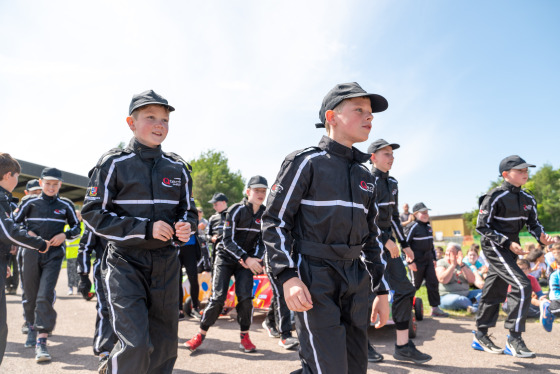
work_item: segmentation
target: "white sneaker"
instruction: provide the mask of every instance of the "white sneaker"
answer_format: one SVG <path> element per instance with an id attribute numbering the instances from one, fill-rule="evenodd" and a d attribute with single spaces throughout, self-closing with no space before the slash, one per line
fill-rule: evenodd
<path id="1" fill-rule="evenodd" d="M 73 288 L 71 287 L 69 287 L 67 294 L 68 295 L 73 295 Z"/>

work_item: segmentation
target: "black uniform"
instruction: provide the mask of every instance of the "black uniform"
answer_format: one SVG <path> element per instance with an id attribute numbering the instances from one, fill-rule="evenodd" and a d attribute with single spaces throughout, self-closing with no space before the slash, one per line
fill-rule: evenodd
<path id="1" fill-rule="evenodd" d="M 235 204 L 228 208 L 223 226 L 223 240 L 217 244 L 212 281 L 212 295 L 204 312 L 200 325 L 201 329 L 206 331 L 214 324 L 222 310 L 226 298 L 231 276 L 235 276 L 235 290 L 238 301 L 236 308 L 241 332 L 249 330 L 251 324 L 253 311 L 252 304 L 253 272 L 245 268 L 239 263 L 240 258 L 245 260 L 249 257 L 262 259 L 265 249 L 262 242 L 261 229 L 261 217 L 264 211 L 264 206 L 260 206 L 258 211 L 254 213 L 252 204 L 245 198 L 242 202 Z"/>
<path id="2" fill-rule="evenodd" d="M 17 245 L 30 250 L 44 250 L 46 247 L 46 242 L 39 237 L 30 237 L 26 235 L 27 231 L 14 223 L 12 219 L 12 194 L 0 186 L 0 364 L 2 362 L 6 346 L 7 336 L 8 332 L 5 290 L 6 268 L 5 255 L 10 249 L 12 245 Z"/>
<path id="3" fill-rule="evenodd" d="M 525 323 L 531 300 L 531 285 L 529 280 L 517 264 L 517 256 L 509 249 L 512 242 L 519 243 L 519 233 L 526 224 L 530 233 L 539 241 L 544 230 L 537 218 L 537 203 L 531 194 L 504 181 L 502 185 L 495 188 L 480 198 L 480 209 L 477 222 L 476 230 L 481 236 L 481 246 L 489 265 L 489 271 L 485 281 L 479 305 L 476 321 L 478 329 L 487 329 L 496 325 L 500 304 L 508 297 L 508 315 L 505 321 L 505 328 L 517 333 L 525 332 Z M 508 284 L 513 288 L 507 294 Z"/>
<path id="4" fill-rule="evenodd" d="M 377 208 L 375 200 L 375 179 L 367 168 L 360 163 L 369 160 L 369 156 L 354 148 L 347 148 L 324 135 L 318 146 L 295 152 L 286 157 L 268 198 L 267 209 L 263 217 L 263 236 L 273 273 L 281 283 L 298 276 L 309 289 L 313 302 L 313 308 L 305 312 L 296 312 L 296 327 L 300 344 L 299 351 L 304 373 L 365 373 L 367 369 L 367 356 L 368 298 L 369 290 L 378 284 L 384 271 L 380 256 L 382 245 L 379 239 L 380 232 L 376 224 Z"/>
<path id="5" fill-rule="evenodd" d="M 55 288 L 65 254 L 65 241 L 60 246 L 56 247 L 51 246 L 48 252 L 43 254 L 28 248 L 24 249 L 22 257 L 23 286 L 25 290 L 25 298 L 23 304 L 26 321 L 39 333 L 51 332 L 55 326 L 57 314 L 53 307 L 55 296 Z M 51 196 L 42 193 L 36 198 L 23 201 L 14 217 L 15 222 L 23 224 L 26 230 L 31 231 L 48 241 L 58 234 L 64 232 L 67 239 L 75 239 L 81 234 L 80 223 L 76 215 L 74 205 L 70 200 L 63 197 Z M 65 233 L 64 229 L 67 222 L 70 228 Z"/>
<path id="6" fill-rule="evenodd" d="M 390 240 L 396 241 L 392 234 L 393 229 L 401 245 L 404 249 L 409 246 L 404 234 L 399 217 L 398 206 L 398 182 L 392 177 L 376 168 L 372 168 L 372 173 L 376 177 L 377 197 L 376 201 L 379 208 L 378 221 L 378 225 L 382 233 L 381 238 L 384 245 Z M 411 314 L 413 299 L 416 290 L 407 277 L 407 273 L 401 257 L 392 258 L 388 250 L 384 247 L 383 257 L 387 263 L 384 275 L 389 285 L 390 289 L 394 291 L 392 307 L 392 317 L 398 330 L 407 330 Z M 381 281 L 378 291 L 379 295 L 383 293 L 384 285 Z"/>
<path id="7" fill-rule="evenodd" d="M 95 251 L 95 261 L 93 265 L 93 276 L 97 298 L 96 307 L 97 312 L 96 317 L 94 338 L 93 339 L 93 351 L 96 356 L 102 353 L 111 351 L 116 343 L 117 339 L 110 322 L 108 304 L 105 290 L 104 281 L 101 275 L 103 266 L 102 260 L 107 246 L 107 240 L 94 234 L 90 229 L 86 228 L 80 241 L 77 259 L 77 273 L 82 277 L 88 277 L 91 269 L 91 255 Z"/>
<path id="8" fill-rule="evenodd" d="M 7 267 L 11 269 L 11 275 L 6 278 L 6 293 L 11 294 L 16 294 L 19 282 L 19 269 L 17 259 L 17 253 L 12 255 L 11 251 L 12 247 L 10 249 L 6 257 Z M 17 208 L 19 200 L 17 198 L 12 198 L 10 205 L 13 212 Z"/>
<path id="9" fill-rule="evenodd" d="M 223 225 L 226 217 L 227 209 L 225 209 L 221 212 L 218 212 L 211 216 L 208 221 L 208 225 L 206 234 L 207 242 L 212 244 L 212 265 L 212 269 L 215 261 L 216 255 L 216 248 L 218 244 L 222 241 L 223 237 Z M 217 240 L 213 243 L 212 242 L 212 236 L 217 235 Z"/>
<path id="10" fill-rule="evenodd" d="M 436 255 L 433 240 L 433 231 L 430 224 L 422 222 L 417 220 L 410 225 L 410 230 L 407 236 L 407 240 L 414 254 L 414 262 L 418 270 L 413 273 L 413 283 L 417 290 L 420 288 L 424 279 L 426 280 L 426 285 L 428 296 L 429 305 L 437 308 L 440 304 L 439 283 L 435 271 L 434 261 L 436 261 Z"/>
<path id="11" fill-rule="evenodd" d="M 154 223 L 161 220 L 171 225 L 179 221 L 190 222 L 192 230 L 196 230 L 198 213 L 192 197 L 192 181 L 190 177 L 190 167 L 178 155 L 162 152 L 161 147 L 153 148 L 146 147 L 133 138 L 125 149 L 114 149 L 103 155 L 97 165 L 90 173 L 90 181 L 82 213 L 86 226 L 96 234 L 109 241 L 103 262 L 107 269 L 103 272 L 113 328 L 119 340 L 110 355 L 108 370 L 121 373 L 171 373 L 177 356 L 178 332 L 178 267 L 177 250 L 171 241 L 164 242 L 153 238 L 152 233 Z"/>

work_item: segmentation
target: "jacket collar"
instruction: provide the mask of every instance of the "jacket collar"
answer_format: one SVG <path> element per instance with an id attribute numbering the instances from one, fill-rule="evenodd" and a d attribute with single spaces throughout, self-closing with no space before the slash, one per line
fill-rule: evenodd
<path id="1" fill-rule="evenodd" d="M 503 190 L 504 189 L 514 193 L 517 193 L 521 191 L 521 187 L 517 187 L 504 180 L 501 186 Z"/>
<path id="2" fill-rule="evenodd" d="M 244 197 L 242 201 L 245 206 L 250 210 L 251 214 L 255 215 L 253 208 L 253 204 L 248 201 L 247 197 Z M 257 212 L 264 209 L 264 205 L 261 205 L 259 208 L 259 209 Z"/>
<path id="3" fill-rule="evenodd" d="M 158 158 L 162 155 L 161 145 L 159 145 L 155 148 L 151 148 L 141 143 L 134 137 L 133 137 L 126 148 L 137 154 L 144 160 L 152 160 Z"/>
<path id="4" fill-rule="evenodd" d="M 7 201 L 11 201 L 12 195 L 11 193 L 1 186 L 0 187 L 0 193 L 4 194 L 8 197 L 7 200 Z"/>
<path id="5" fill-rule="evenodd" d="M 49 196 L 47 195 L 43 192 L 41 192 L 41 198 L 45 200 L 50 202 L 57 199 L 58 198 L 58 194 L 53 196 Z"/>
<path id="6" fill-rule="evenodd" d="M 355 148 L 356 147 L 349 148 L 335 141 L 327 136 L 323 136 L 319 143 L 319 148 L 333 154 L 343 158 L 349 161 L 355 161 L 359 163 L 363 163 L 369 160 L 370 155 L 362 152 Z"/>
<path id="7" fill-rule="evenodd" d="M 374 167 L 372 167 L 372 172 L 375 176 L 383 179 L 387 179 L 389 175 L 389 172 L 382 172 L 381 170 L 377 169 Z"/>

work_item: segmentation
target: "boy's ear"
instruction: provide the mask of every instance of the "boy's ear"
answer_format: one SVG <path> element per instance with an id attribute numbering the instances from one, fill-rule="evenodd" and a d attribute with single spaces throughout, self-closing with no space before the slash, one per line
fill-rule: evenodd
<path id="1" fill-rule="evenodd" d="M 370 157 L 370 160 L 372 164 L 375 163 L 376 159 L 375 158 L 375 153 L 372 153 Z"/>
<path id="2" fill-rule="evenodd" d="M 43 180 L 41 179 L 39 179 L 39 184 L 42 188 L 43 184 Z"/>
<path id="3" fill-rule="evenodd" d="M 8 173 L 3 174 L 1 177 L 0 181 L 4 180 L 10 177 L 11 172 L 6 172 Z"/>
<path id="4" fill-rule="evenodd" d="M 127 124 L 128 124 L 130 129 L 133 131 L 135 130 L 134 118 L 132 116 L 128 116 L 126 119 Z"/>
<path id="5" fill-rule="evenodd" d="M 334 120 L 334 118 L 335 114 L 333 110 L 327 110 L 325 113 L 325 115 L 326 121 L 330 122 Z"/>
<path id="6" fill-rule="evenodd" d="M 502 176 L 504 179 L 509 175 L 508 171 L 503 171 L 502 174 Z"/>

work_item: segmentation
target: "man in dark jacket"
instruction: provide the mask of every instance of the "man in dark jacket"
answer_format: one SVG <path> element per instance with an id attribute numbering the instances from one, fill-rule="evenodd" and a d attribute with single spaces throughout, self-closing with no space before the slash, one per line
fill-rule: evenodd
<path id="1" fill-rule="evenodd" d="M 212 281 L 213 286 L 212 295 L 201 319 L 199 332 L 185 344 L 191 352 L 195 351 L 203 342 L 210 327 L 215 323 L 223 308 L 229 286 L 231 276 L 235 276 L 235 290 L 238 302 L 236 307 L 240 329 L 240 349 L 248 353 L 257 351 L 248 334 L 252 319 L 252 298 L 253 276 L 262 272 L 262 260 L 265 249 L 262 242 L 261 229 L 261 218 L 264 211 L 263 204 L 268 186 L 266 179 L 261 176 L 254 176 L 249 181 L 246 192 L 247 196 L 242 202 L 232 205 L 227 211 L 223 232 L 223 239 L 216 247 L 216 256 Z"/>

